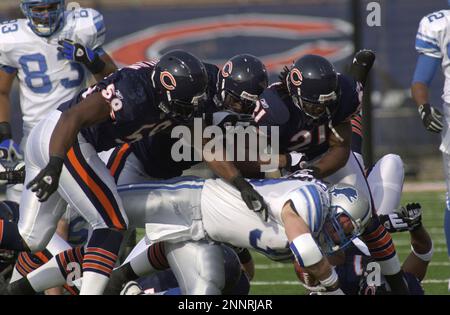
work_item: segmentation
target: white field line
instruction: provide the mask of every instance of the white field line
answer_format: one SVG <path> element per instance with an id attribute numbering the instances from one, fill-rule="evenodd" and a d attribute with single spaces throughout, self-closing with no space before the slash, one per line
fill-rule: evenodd
<path id="1" fill-rule="evenodd" d="M 288 263 L 284 264 L 279 263 L 275 263 L 273 264 L 257 264 L 255 265 L 255 269 L 260 270 L 280 269 L 292 269 L 293 271 L 293 267 L 292 265 Z M 431 262 L 429 266 L 431 267 L 436 266 L 450 266 L 450 262 Z"/>
<path id="2" fill-rule="evenodd" d="M 259 286 L 278 285 L 290 285 L 301 286 L 301 284 L 297 281 L 253 281 L 252 280 L 251 285 Z M 422 284 L 433 284 L 448 283 L 450 279 L 428 279 L 422 281 Z"/>
<path id="3" fill-rule="evenodd" d="M 424 192 L 431 191 L 429 192 L 437 191 L 441 191 L 445 192 L 446 188 L 445 182 L 443 181 L 441 182 L 405 182 L 403 188 L 403 192 Z"/>

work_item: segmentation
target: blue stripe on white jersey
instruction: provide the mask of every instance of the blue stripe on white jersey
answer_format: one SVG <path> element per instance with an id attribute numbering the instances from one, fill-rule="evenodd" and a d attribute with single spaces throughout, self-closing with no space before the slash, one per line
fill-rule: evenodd
<path id="1" fill-rule="evenodd" d="M 312 224 L 312 215 L 311 204 L 310 199 L 302 187 L 300 190 L 300 191 L 307 203 L 308 219 L 308 223 L 309 229 L 313 232 L 314 232 L 314 228 Z"/>
<path id="2" fill-rule="evenodd" d="M 320 197 L 316 187 L 309 185 L 306 188 L 311 196 L 312 196 L 314 203 L 315 213 L 314 232 L 316 232 L 319 230 L 321 221 L 322 219 L 322 205 Z"/>
<path id="3" fill-rule="evenodd" d="M 205 181 L 206 180 L 194 177 L 179 177 L 173 179 L 161 181 L 152 181 L 144 183 L 123 185 L 118 186 L 118 192 L 130 191 L 147 190 L 154 190 L 158 189 L 167 190 L 192 189 L 202 189 Z"/>
<path id="4" fill-rule="evenodd" d="M 12 74 L 16 72 L 17 70 L 16 68 L 4 65 L 0 65 L 0 70 L 1 70 L 9 74 Z"/>
<path id="5" fill-rule="evenodd" d="M 101 19 L 97 21 L 93 21 L 95 22 L 95 26 L 97 30 L 98 33 L 100 33 L 104 31 L 106 31 L 105 26 L 104 20 L 102 19 Z"/>
<path id="6" fill-rule="evenodd" d="M 417 38 L 419 38 L 425 41 L 427 41 L 433 43 L 437 45 L 439 45 L 439 43 L 437 39 L 426 35 L 419 32 L 418 31 L 416 39 Z"/>
<path id="7" fill-rule="evenodd" d="M 440 51 L 440 47 L 436 44 L 432 42 L 423 40 L 424 39 L 416 38 L 416 44 L 415 42 L 416 48 L 427 49 L 434 51 Z"/>

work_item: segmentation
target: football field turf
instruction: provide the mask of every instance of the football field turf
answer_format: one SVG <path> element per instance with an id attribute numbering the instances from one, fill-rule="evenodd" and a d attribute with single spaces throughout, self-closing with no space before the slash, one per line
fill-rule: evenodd
<path id="1" fill-rule="evenodd" d="M 450 262 L 447 255 L 443 225 L 443 221 L 445 201 L 445 192 L 427 192 L 419 193 L 415 192 L 413 193 L 403 193 L 402 206 L 408 202 L 420 202 L 423 208 L 423 221 L 425 226 L 433 239 L 435 249 L 433 258 L 428 270 L 426 277 L 422 283 L 426 294 L 450 294 L 447 288 L 450 275 Z M 298 282 L 292 266 L 292 264 L 283 264 L 273 262 L 258 253 L 253 254 L 256 266 L 255 279 L 252 281 L 251 294 L 303 294 L 304 290 Z M 402 261 L 410 253 L 409 232 L 393 234 L 396 247 Z"/>

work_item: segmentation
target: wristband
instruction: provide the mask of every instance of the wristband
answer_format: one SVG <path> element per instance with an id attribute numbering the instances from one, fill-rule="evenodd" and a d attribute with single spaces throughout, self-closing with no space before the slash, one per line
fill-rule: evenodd
<path id="1" fill-rule="evenodd" d="M 0 138 L 5 139 L 11 139 L 12 137 L 11 127 L 9 122 L 0 122 Z"/>
<path id="2" fill-rule="evenodd" d="M 95 54 L 95 56 L 92 62 L 86 65 L 86 66 L 91 73 L 95 75 L 96 74 L 101 73 L 104 69 L 106 65 L 104 61 L 102 60 L 98 54 Z"/>
<path id="3" fill-rule="evenodd" d="M 332 272 L 330 276 L 328 278 L 321 280 L 320 279 L 320 283 L 326 288 L 334 286 L 339 281 L 338 276 L 334 268 L 332 268 Z"/>
<path id="4" fill-rule="evenodd" d="M 414 248 L 411 244 L 411 249 L 414 255 L 420 259 L 425 262 L 427 262 L 431 261 L 434 251 L 434 246 L 432 241 L 431 244 L 431 248 L 428 253 L 422 254 L 417 253 L 414 249 Z"/>

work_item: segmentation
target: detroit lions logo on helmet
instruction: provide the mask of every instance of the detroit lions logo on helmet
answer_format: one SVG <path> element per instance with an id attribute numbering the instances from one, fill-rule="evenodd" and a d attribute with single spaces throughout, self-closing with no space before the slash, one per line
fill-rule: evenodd
<path id="1" fill-rule="evenodd" d="M 349 187 L 345 188 L 334 188 L 330 193 L 336 197 L 339 197 L 339 195 L 344 195 L 349 201 L 350 202 L 357 200 L 358 193 L 357 192 L 355 189 Z M 353 201 L 352 199 L 353 197 Z"/>

